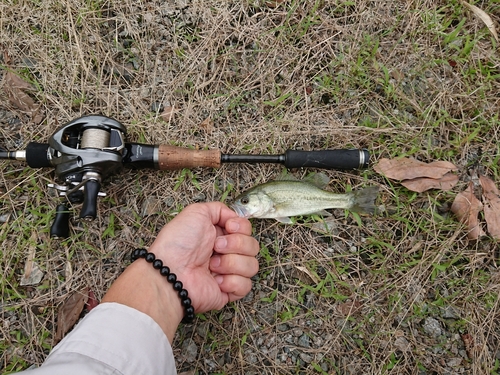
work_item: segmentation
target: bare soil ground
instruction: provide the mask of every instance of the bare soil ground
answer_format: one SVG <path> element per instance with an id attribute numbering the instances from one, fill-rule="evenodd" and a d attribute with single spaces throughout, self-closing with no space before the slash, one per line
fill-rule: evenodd
<path id="1" fill-rule="evenodd" d="M 117 119 L 128 128 L 128 141 L 221 149 L 224 153 L 281 154 L 287 149 L 368 148 L 374 162 L 383 157 L 411 156 L 423 161 L 448 160 L 458 165 L 461 182 L 452 192 L 413 193 L 369 169 L 362 171 L 326 171 L 332 182 L 327 189 L 338 192 L 377 184 L 381 189 L 379 203 L 386 210 L 378 215 L 357 218 L 340 210 L 332 210 L 336 220 L 328 234 L 310 229 L 316 219 L 304 218 L 289 226 L 270 220 L 253 220 L 255 235 L 261 244 L 260 267 L 251 294 L 221 311 L 199 316 L 193 325 L 180 327 L 174 345 L 179 373 L 198 374 L 498 374 L 500 366 L 499 245 L 493 240 L 469 241 L 463 227 L 448 210 L 453 198 L 479 171 L 498 181 L 500 122 L 500 61 L 498 44 L 482 20 L 458 0 L 253 1 L 3 0 L 0 4 L 1 79 L 0 104 L 0 148 L 23 149 L 29 141 L 45 142 L 58 127 L 79 116 L 98 113 Z M 280 176 L 281 165 L 224 164 L 220 169 L 194 169 L 190 171 L 126 171 L 109 179 L 102 188 L 108 195 L 99 201 L 99 218 L 91 223 L 72 222 L 72 235 L 66 242 L 50 239 L 48 233 L 58 199 L 46 186 L 55 178 L 51 169 L 30 170 L 21 162 L 0 162 L 0 289 L 0 368 L 2 375 L 41 364 L 52 346 L 57 322 L 57 309 L 67 295 L 88 285 L 99 299 L 127 265 L 131 249 L 149 245 L 163 224 L 185 206 L 196 201 L 230 200 L 248 187 Z M 33 86 L 31 107 L 19 106 L 4 78 L 9 70 Z M 19 285 L 30 253 L 45 275 L 38 285 Z M 498 30 L 500 2 L 493 0 L 474 3 L 491 17 Z M 311 171 L 291 170 L 299 178 Z"/>

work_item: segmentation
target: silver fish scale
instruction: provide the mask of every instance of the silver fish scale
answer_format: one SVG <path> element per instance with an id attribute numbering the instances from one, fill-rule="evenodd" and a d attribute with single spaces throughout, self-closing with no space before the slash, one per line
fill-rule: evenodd
<path id="1" fill-rule="evenodd" d="M 273 217 L 286 217 L 311 214 L 319 212 L 325 209 L 338 208 L 343 209 L 347 209 L 351 207 L 353 203 L 353 194 L 338 194 L 322 190 L 313 185 L 298 181 L 276 181 L 268 184 L 262 190 L 274 203 L 275 212 L 271 213 Z"/>

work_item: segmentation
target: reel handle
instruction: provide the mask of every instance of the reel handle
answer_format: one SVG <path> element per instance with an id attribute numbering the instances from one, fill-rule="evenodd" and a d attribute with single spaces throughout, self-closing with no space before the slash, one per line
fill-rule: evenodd
<path id="1" fill-rule="evenodd" d="M 79 218 L 90 221 L 93 220 L 97 217 L 97 200 L 99 192 L 100 192 L 101 184 L 98 180 L 93 179 L 89 179 L 84 186 L 84 199 Z"/>
<path id="2" fill-rule="evenodd" d="M 63 239 L 69 237 L 69 227 L 70 213 L 68 207 L 64 204 L 59 204 L 56 209 L 55 217 L 50 229 L 50 237 Z"/>

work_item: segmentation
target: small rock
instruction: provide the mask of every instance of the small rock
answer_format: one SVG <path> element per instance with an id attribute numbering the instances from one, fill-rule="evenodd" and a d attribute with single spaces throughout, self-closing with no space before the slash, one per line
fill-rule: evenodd
<path id="1" fill-rule="evenodd" d="M 289 326 L 286 324 L 279 324 L 277 327 L 278 331 L 283 332 L 285 332 L 289 330 Z"/>
<path id="2" fill-rule="evenodd" d="M 294 328 L 292 331 L 292 332 L 295 337 L 299 337 L 303 335 L 304 333 L 302 329 L 298 328 Z"/>
<path id="3" fill-rule="evenodd" d="M 161 103 L 157 102 L 153 102 L 150 108 L 151 112 L 155 113 L 159 113 L 163 112 L 164 108 L 164 105 Z"/>
<path id="4" fill-rule="evenodd" d="M 451 368 L 460 366 L 462 363 L 462 359 L 457 357 L 458 358 L 453 358 L 449 359 L 446 363 L 448 367 L 452 367 Z"/>
<path id="5" fill-rule="evenodd" d="M 209 330 L 209 326 L 208 322 L 202 322 L 202 323 L 197 325 L 196 330 L 197 334 L 201 337 L 206 339 L 207 333 Z"/>
<path id="6" fill-rule="evenodd" d="M 194 202 L 202 202 L 206 200 L 206 195 L 203 193 L 201 192 L 194 197 L 193 198 Z"/>
<path id="7" fill-rule="evenodd" d="M 401 336 L 401 337 L 396 338 L 396 339 L 394 342 L 394 347 L 399 350 L 403 352 L 405 352 L 411 349 L 411 345 L 410 344 L 406 338 Z"/>
<path id="8" fill-rule="evenodd" d="M 434 318 L 431 317 L 427 317 L 423 325 L 423 328 L 426 333 L 431 336 L 435 338 L 439 337 L 442 333 L 441 325 L 440 325 L 439 321 Z"/>
<path id="9" fill-rule="evenodd" d="M 452 306 L 447 306 L 441 310 L 441 317 L 447 319 L 460 319 L 460 315 L 458 310 Z"/>
<path id="10" fill-rule="evenodd" d="M 313 358 L 312 356 L 306 353 L 301 353 L 299 356 L 301 360 L 305 362 L 306 363 L 310 363 L 312 362 Z"/>
<path id="11" fill-rule="evenodd" d="M 152 215 L 157 213 L 160 206 L 160 204 L 159 199 L 158 199 L 154 197 L 149 197 L 144 200 L 144 202 L 142 206 L 141 216 L 144 217 Z"/>
<path id="12" fill-rule="evenodd" d="M 338 222 L 336 218 L 332 216 L 328 217 L 322 221 L 312 224 L 311 229 L 316 232 L 324 234 L 339 235 L 340 231 Z"/>
<path id="13" fill-rule="evenodd" d="M 151 13 L 145 13 L 143 17 L 143 20 L 148 24 L 152 22 L 154 18 L 153 14 Z"/>
<path id="14" fill-rule="evenodd" d="M 310 338 L 306 334 L 302 334 L 304 335 L 300 336 L 297 342 L 298 345 L 305 348 L 309 348 L 310 346 Z"/>
<path id="15" fill-rule="evenodd" d="M 186 361 L 191 363 L 195 361 L 197 357 L 198 348 L 195 342 L 191 339 L 188 339 L 184 342 L 183 347 L 183 352 L 185 356 L 186 360 Z"/>

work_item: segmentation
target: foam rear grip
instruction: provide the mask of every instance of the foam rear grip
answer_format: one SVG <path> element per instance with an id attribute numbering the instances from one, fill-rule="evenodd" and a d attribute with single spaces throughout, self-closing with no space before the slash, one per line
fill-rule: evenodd
<path id="1" fill-rule="evenodd" d="M 287 168 L 295 168 L 308 167 L 330 169 L 348 170 L 355 169 L 366 168 L 369 164 L 369 160 L 370 156 L 368 151 L 364 149 L 335 149 L 333 150 L 307 151 L 295 150 L 287 150 L 285 154 L 285 161 L 284 163 Z"/>

